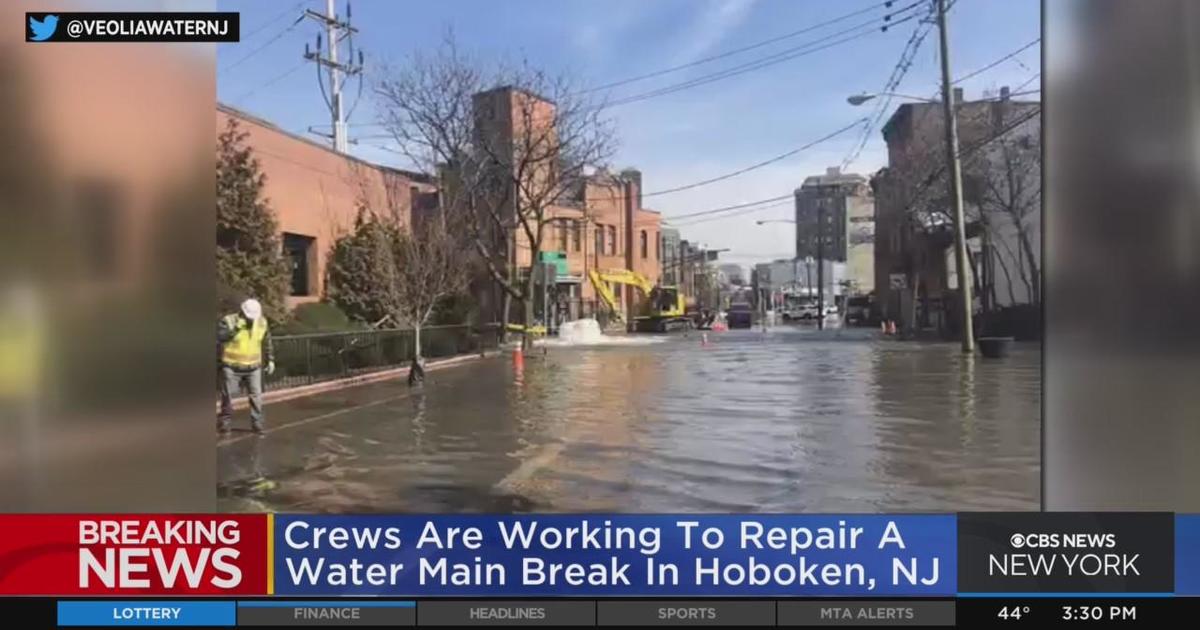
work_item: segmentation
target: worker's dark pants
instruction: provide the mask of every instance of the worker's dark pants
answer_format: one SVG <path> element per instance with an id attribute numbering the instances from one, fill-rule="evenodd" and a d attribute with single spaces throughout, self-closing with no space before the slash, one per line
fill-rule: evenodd
<path id="1" fill-rule="evenodd" d="M 256 430 L 262 430 L 264 421 L 262 395 L 262 367 L 251 370 L 239 370 L 223 365 L 221 369 L 220 387 L 221 405 L 218 421 L 222 428 L 228 427 L 232 417 L 232 397 L 238 394 L 244 383 L 249 395 L 250 412 L 252 428 Z"/>

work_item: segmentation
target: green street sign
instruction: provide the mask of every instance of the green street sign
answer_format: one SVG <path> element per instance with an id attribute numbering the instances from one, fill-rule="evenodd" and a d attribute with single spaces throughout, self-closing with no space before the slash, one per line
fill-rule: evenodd
<path id="1" fill-rule="evenodd" d="M 553 267 L 557 276 L 565 276 L 569 274 L 567 256 L 566 252 L 556 251 L 544 251 L 539 253 L 539 261 Z"/>

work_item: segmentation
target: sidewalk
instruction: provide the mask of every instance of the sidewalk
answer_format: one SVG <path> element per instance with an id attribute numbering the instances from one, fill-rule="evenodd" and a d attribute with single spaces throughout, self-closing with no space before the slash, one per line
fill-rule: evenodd
<path id="1" fill-rule="evenodd" d="M 408 366 L 381 370 L 376 372 L 350 377 L 330 380 L 312 384 L 264 392 L 263 399 L 265 405 L 336 390 L 399 378 L 406 378 L 410 371 Z M 426 372 L 457 365 L 495 355 L 497 350 L 489 353 L 481 353 L 464 354 L 428 362 L 425 367 Z M 249 402 L 247 396 L 239 395 L 233 400 L 233 409 L 242 411 L 248 407 Z M 218 400 L 216 407 L 218 412 L 220 404 Z"/>

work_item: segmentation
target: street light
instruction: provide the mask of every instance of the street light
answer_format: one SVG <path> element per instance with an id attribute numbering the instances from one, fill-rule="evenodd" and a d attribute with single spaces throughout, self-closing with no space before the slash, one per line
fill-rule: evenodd
<path id="1" fill-rule="evenodd" d="M 936 103 L 940 101 L 930 98 L 887 92 L 879 93 L 866 93 L 850 96 L 846 99 L 849 104 L 855 106 L 861 105 L 873 99 L 881 96 L 901 98 L 929 103 Z"/>
<path id="2" fill-rule="evenodd" d="M 772 223 L 786 223 L 795 224 L 798 222 L 793 219 L 767 219 L 763 220 L 757 220 L 756 224 L 761 226 L 762 225 Z M 797 266 L 798 258 L 793 255 L 793 285 L 798 285 L 798 273 Z M 811 281 L 806 287 L 806 291 L 811 292 Z"/>

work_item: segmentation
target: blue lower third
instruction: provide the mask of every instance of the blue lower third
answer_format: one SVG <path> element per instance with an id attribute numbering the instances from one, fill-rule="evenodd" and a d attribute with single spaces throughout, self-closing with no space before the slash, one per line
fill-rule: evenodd
<path id="1" fill-rule="evenodd" d="M 57 621 L 59 626 L 234 626 L 236 622 L 236 604 L 232 601 L 184 601 L 143 600 L 139 601 L 59 601 L 57 605 Z"/>

